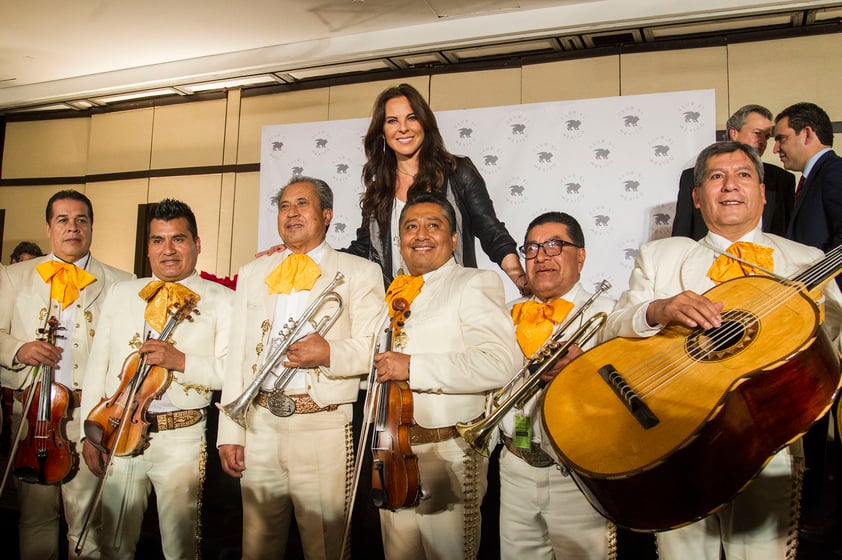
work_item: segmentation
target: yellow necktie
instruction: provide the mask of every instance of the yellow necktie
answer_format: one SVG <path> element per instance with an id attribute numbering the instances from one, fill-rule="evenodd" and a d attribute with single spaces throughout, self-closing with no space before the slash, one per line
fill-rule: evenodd
<path id="1" fill-rule="evenodd" d="M 289 294 L 293 288 L 297 291 L 310 290 L 321 275 L 321 270 L 312 258 L 305 254 L 292 253 L 264 279 L 270 294 L 281 293 Z"/>
<path id="2" fill-rule="evenodd" d="M 39 264 L 35 269 L 46 283 L 50 283 L 51 287 L 50 298 L 62 303 L 62 309 L 65 309 L 79 297 L 79 291 L 95 281 L 95 277 L 86 271 L 66 262 L 52 260 Z"/>
<path id="3" fill-rule="evenodd" d="M 398 275 L 391 283 L 387 289 L 385 299 L 388 305 L 390 317 L 394 317 L 398 311 L 392 308 L 392 302 L 400 297 L 407 301 L 407 305 L 411 304 L 420 292 L 424 282 L 424 276 Z"/>
<path id="4" fill-rule="evenodd" d="M 562 321 L 574 307 L 573 303 L 558 297 L 550 303 L 542 303 L 532 300 L 513 305 L 512 313 L 513 322 L 517 325 L 516 332 L 517 340 L 525 356 L 530 357 L 545 343 L 552 333 L 554 326 Z"/>
<path id="5" fill-rule="evenodd" d="M 754 273 L 765 274 L 761 269 L 772 271 L 774 266 L 773 249 L 748 242 L 737 242 L 728 247 L 727 252 L 756 265 L 761 268 L 757 268 L 741 263 L 725 255 L 718 256 L 706 275 L 718 284 L 734 278 L 742 277 Z"/>
<path id="6" fill-rule="evenodd" d="M 158 333 L 162 333 L 173 305 L 178 305 L 179 309 L 184 307 L 187 298 L 195 298 L 194 303 L 199 300 L 200 296 L 185 286 L 175 282 L 151 281 L 138 294 L 147 304 L 144 314 L 145 321 Z"/>

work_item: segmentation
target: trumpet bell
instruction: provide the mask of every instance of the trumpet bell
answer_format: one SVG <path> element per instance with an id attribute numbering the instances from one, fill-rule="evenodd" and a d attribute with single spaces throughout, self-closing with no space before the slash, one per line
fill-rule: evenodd
<path id="1" fill-rule="evenodd" d="M 246 411 L 250 401 L 243 403 L 239 402 L 244 399 L 240 399 L 233 401 L 227 405 L 223 405 L 220 403 L 216 403 L 216 407 L 229 418 L 243 428 L 247 428 L 246 417 Z"/>

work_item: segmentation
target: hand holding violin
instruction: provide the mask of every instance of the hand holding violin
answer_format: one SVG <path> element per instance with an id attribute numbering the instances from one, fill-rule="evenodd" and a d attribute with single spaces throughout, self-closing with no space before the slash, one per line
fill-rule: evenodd
<path id="1" fill-rule="evenodd" d="M 144 356 L 146 365 L 157 366 L 173 371 L 183 372 L 185 368 L 185 354 L 177 349 L 175 346 L 167 342 L 155 339 L 147 339 L 139 349 L 139 353 Z"/>
<path id="2" fill-rule="evenodd" d="M 374 364 L 376 369 L 377 381 L 381 383 L 388 381 L 408 381 L 410 369 L 410 355 L 399 352 L 391 351 L 380 353 L 374 357 Z"/>
<path id="3" fill-rule="evenodd" d="M 36 340 L 24 344 L 19 348 L 15 356 L 15 361 L 19 363 L 31 366 L 35 366 L 44 365 L 55 368 L 57 367 L 62 355 L 62 349 L 46 341 Z"/>

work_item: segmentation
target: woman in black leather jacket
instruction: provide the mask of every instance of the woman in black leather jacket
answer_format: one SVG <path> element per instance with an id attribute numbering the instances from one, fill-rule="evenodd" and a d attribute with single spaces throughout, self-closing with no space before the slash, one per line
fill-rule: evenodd
<path id="1" fill-rule="evenodd" d="M 346 251 L 379 263 L 387 286 L 401 267 L 397 239 L 397 219 L 406 201 L 417 192 L 431 191 L 443 194 L 457 210 L 457 225 L 458 241 L 455 258 L 461 265 L 477 267 L 474 238 L 478 238 L 484 252 L 501 267 L 522 292 L 526 285 L 526 277 L 516 252 L 516 243 L 496 215 L 484 181 L 469 158 L 455 156 L 447 151 L 432 110 L 417 90 L 408 84 L 400 84 L 381 93 L 375 101 L 372 118 L 364 142 L 367 161 L 363 170 L 365 189 L 361 203 L 363 219 L 355 240 Z"/>

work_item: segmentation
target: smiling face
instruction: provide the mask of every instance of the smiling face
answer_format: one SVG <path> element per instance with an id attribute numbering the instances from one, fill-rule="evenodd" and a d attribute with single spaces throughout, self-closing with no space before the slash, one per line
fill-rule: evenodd
<path id="1" fill-rule="evenodd" d="M 385 105 L 385 119 L 383 127 L 383 133 L 387 144 L 395 153 L 398 159 L 409 159 L 418 154 L 424 140 L 425 133 L 422 125 L 416 116 L 415 112 L 406 97 L 400 96 L 388 100 Z"/>
<path id="2" fill-rule="evenodd" d="M 571 246 L 563 246 L 560 254 L 553 256 L 547 256 L 543 248 L 539 249 L 535 258 L 525 259 L 525 270 L 530 288 L 535 296 L 546 302 L 568 293 L 578 281 L 586 256 L 585 249 Z M 536 243 L 540 244 L 550 240 L 560 240 L 573 243 L 565 224 L 549 222 L 535 226 L 527 233 L 525 244 Z"/>
<path id="3" fill-rule="evenodd" d="M 155 219 L 150 222 L 150 228 L 148 244 L 148 256 L 153 274 L 160 280 L 171 282 L 179 281 L 191 275 L 195 269 L 198 257 L 201 251 L 201 243 L 198 237 L 194 238 L 190 231 L 188 222 L 186 218 L 180 217 L 168 221 Z"/>
<path id="4" fill-rule="evenodd" d="M 700 185 L 692 191 L 695 207 L 700 209 L 704 220 L 709 230 L 734 242 L 756 227 L 761 218 L 765 202 L 765 186 L 760 182 L 757 170 L 748 155 L 741 151 L 712 155 L 707 161 L 703 178 Z"/>
<path id="5" fill-rule="evenodd" d="M 92 222 L 87 204 L 79 200 L 69 198 L 54 200 L 52 204 L 52 217 L 46 227 L 46 232 L 53 253 L 62 260 L 73 263 L 88 254 L 92 240 Z"/>
<path id="6" fill-rule="evenodd" d="M 731 140 L 738 141 L 751 146 L 762 156 L 766 150 L 767 144 L 772 132 L 772 122 L 760 113 L 752 112 L 747 115 L 744 123 L 742 127 L 739 131 L 732 129 L 729 130 L 729 135 Z"/>
<path id="7" fill-rule="evenodd" d="M 322 209 L 315 185 L 309 182 L 299 182 L 287 186 L 278 202 L 278 232 L 287 248 L 296 253 L 306 253 L 321 244 L 325 238 L 327 230 L 333 215 L 332 209 Z"/>
<path id="8" fill-rule="evenodd" d="M 452 231 L 441 206 L 434 203 L 422 202 L 406 208 L 400 224 L 400 247 L 401 255 L 411 275 L 420 275 L 437 269 L 446 263 L 450 258 L 455 249 L 457 241 L 457 234 Z"/>
<path id="9" fill-rule="evenodd" d="M 789 126 L 789 117 L 783 117 L 777 123 L 775 127 L 775 142 L 773 151 L 778 155 L 785 169 L 796 171 L 803 171 L 813 154 L 817 152 L 817 149 L 811 149 L 808 143 L 808 127 L 803 128 L 800 133 L 796 133 L 794 129 Z"/>

